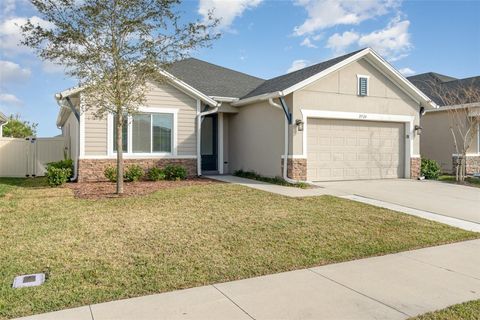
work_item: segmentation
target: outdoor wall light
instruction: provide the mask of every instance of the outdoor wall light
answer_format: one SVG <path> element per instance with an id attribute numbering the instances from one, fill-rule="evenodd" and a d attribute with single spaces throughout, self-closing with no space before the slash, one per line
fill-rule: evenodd
<path id="1" fill-rule="evenodd" d="M 295 122 L 296 125 L 298 129 L 298 131 L 303 131 L 304 129 L 304 123 L 301 119 L 297 119 Z"/>
<path id="2" fill-rule="evenodd" d="M 422 129 L 423 128 L 419 125 L 415 125 L 414 128 L 414 129 L 416 133 L 416 134 L 421 135 Z"/>

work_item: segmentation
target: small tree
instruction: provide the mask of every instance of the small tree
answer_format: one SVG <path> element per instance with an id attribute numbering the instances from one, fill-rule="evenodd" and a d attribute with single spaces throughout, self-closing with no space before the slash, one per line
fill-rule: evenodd
<path id="1" fill-rule="evenodd" d="M 192 50 L 209 45 L 220 35 L 211 32 L 218 22 L 210 13 L 206 21 L 185 22 L 177 8 L 181 0 L 30 0 L 42 18 L 48 22 L 49 28 L 30 21 L 22 27 L 23 37 L 22 44 L 34 48 L 42 59 L 51 61 L 65 66 L 67 74 L 77 79 L 82 89 L 82 112 L 90 108 L 95 108 L 95 115 L 101 118 L 110 112 L 116 116 L 116 128 L 117 170 L 118 176 L 122 177 L 124 172 L 123 164 L 122 131 L 126 117 L 137 112 L 140 105 L 144 104 L 148 81 L 156 81 L 160 82 L 165 80 L 159 71 L 166 68 L 173 62 L 187 57 Z M 117 193 L 123 193 L 123 179 L 117 179 Z"/>
<path id="2" fill-rule="evenodd" d="M 456 178 L 456 181 L 463 182 L 466 174 L 466 156 L 468 151 L 471 147 L 474 139 L 477 135 L 480 122 L 480 79 L 472 78 L 444 84 L 429 84 L 429 88 L 432 96 L 436 98 L 443 108 L 447 110 L 450 122 L 449 129 L 451 133 L 456 153 L 456 158 L 454 162 Z"/>
<path id="3" fill-rule="evenodd" d="M 38 124 L 36 123 L 31 123 L 28 121 L 21 120 L 19 114 L 15 115 L 11 115 L 8 120 L 8 121 L 3 127 L 3 136 L 5 137 L 20 138 L 24 138 L 34 136 L 36 136 L 36 132 Z"/>

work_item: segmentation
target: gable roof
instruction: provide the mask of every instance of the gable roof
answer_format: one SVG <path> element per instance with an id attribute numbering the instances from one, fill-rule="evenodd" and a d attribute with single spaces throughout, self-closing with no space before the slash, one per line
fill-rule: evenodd
<path id="1" fill-rule="evenodd" d="M 239 100 L 232 103 L 233 106 L 239 106 L 248 104 L 257 101 L 270 99 L 285 96 L 306 86 L 362 58 L 366 59 L 370 64 L 394 83 L 408 96 L 413 100 L 422 106 L 429 108 L 438 108 L 438 106 L 426 95 L 409 81 L 397 70 L 371 48 L 366 48 L 306 68 L 278 77 L 268 80 L 250 93 Z"/>
<path id="2" fill-rule="evenodd" d="M 459 79 L 444 75 L 432 72 L 430 72 L 408 77 L 408 78 L 414 85 L 430 97 L 438 106 L 446 106 L 445 99 L 446 94 L 459 91 L 465 88 L 474 88 L 480 92 L 480 76 L 461 79 Z M 476 101 L 475 97 L 471 97 L 470 99 L 466 99 L 462 104 L 479 102 L 480 101 Z"/>
<path id="3" fill-rule="evenodd" d="M 266 80 L 236 71 L 193 58 L 189 58 L 174 63 L 166 69 L 167 72 L 194 88 L 207 95 L 213 97 L 227 97 L 240 98 L 253 90 L 262 84 Z"/>
<path id="4" fill-rule="evenodd" d="M 265 81 L 256 88 L 241 98 L 244 99 L 264 94 L 278 91 L 282 91 L 323 71 L 329 68 L 360 52 L 365 49 L 363 49 L 338 57 L 313 65 L 302 69 L 291 72 L 287 74 L 270 79 Z"/>

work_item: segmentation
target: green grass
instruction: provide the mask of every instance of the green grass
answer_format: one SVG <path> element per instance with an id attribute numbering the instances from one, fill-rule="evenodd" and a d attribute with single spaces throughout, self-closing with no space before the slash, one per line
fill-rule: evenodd
<path id="1" fill-rule="evenodd" d="M 23 178 L 0 178 L 0 198 L 5 196 L 9 192 L 16 188 L 42 188 L 46 187 L 46 178 L 33 178 L 29 179 Z"/>
<path id="2" fill-rule="evenodd" d="M 274 177 L 274 178 L 262 176 L 252 171 L 250 171 L 236 170 L 233 175 L 244 178 L 260 181 L 278 185 L 293 187 L 297 187 L 300 188 L 305 189 L 309 187 L 309 185 L 303 182 L 293 183 L 288 182 L 282 178 L 280 177 Z"/>
<path id="3" fill-rule="evenodd" d="M 465 180 L 464 185 L 466 185 L 474 187 L 480 187 L 480 178 L 476 177 L 466 177 Z M 459 184 L 461 184 L 457 182 L 455 176 L 449 175 L 443 175 L 438 178 L 439 181 L 450 183 Z"/>
<path id="4" fill-rule="evenodd" d="M 69 188 L 46 188 L 44 180 L 22 180 L 0 179 L 3 190 L 9 189 L 0 202 L 0 318 L 9 318 L 125 298 L 297 269 L 476 238 L 480 235 L 426 220 L 347 200 L 328 196 L 304 198 L 289 198 L 231 184 L 216 184 L 166 189 L 147 196 L 98 200 L 74 199 Z M 48 278 L 41 287 L 17 289 L 10 288 L 15 275 L 46 271 Z"/>
<path id="5" fill-rule="evenodd" d="M 429 313 L 416 317 L 409 319 L 412 320 L 480 320 L 480 300 L 476 300 L 467 302 L 449 307 L 445 309 Z"/>

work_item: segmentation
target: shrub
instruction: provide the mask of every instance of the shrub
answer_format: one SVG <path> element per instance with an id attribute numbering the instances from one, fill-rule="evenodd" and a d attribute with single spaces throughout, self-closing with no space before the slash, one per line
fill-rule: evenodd
<path id="1" fill-rule="evenodd" d="M 131 165 L 125 170 L 124 179 L 126 181 L 131 182 L 135 182 L 141 179 L 144 175 L 144 171 L 142 167 L 134 164 L 135 165 Z"/>
<path id="2" fill-rule="evenodd" d="M 186 168 L 180 165 L 167 165 L 164 170 L 165 174 L 165 178 L 168 180 L 183 180 L 187 178 L 187 172 Z"/>
<path id="3" fill-rule="evenodd" d="M 70 177 L 73 171 L 69 168 L 58 168 L 54 166 L 49 166 L 48 165 L 46 174 L 47 178 L 48 184 L 53 187 L 62 185 L 66 183 Z"/>
<path id="4" fill-rule="evenodd" d="M 116 167 L 110 166 L 108 166 L 104 171 L 104 176 L 111 182 L 116 182 L 117 180 L 117 171 Z"/>
<path id="5" fill-rule="evenodd" d="M 165 179 L 166 177 L 165 172 L 163 169 L 156 167 L 152 167 L 148 172 L 148 176 L 149 180 L 154 181 L 166 180 Z"/>
<path id="6" fill-rule="evenodd" d="M 49 167 L 51 167 L 61 169 L 70 169 L 70 176 L 67 178 L 71 178 L 73 175 L 74 171 L 74 167 L 73 160 L 71 159 L 66 159 L 56 162 L 52 162 L 47 164 L 47 171 Z"/>
<path id="7" fill-rule="evenodd" d="M 423 176 L 427 179 L 431 179 L 436 180 L 440 176 L 440 172 L 441 172 L 439 164 L 434 160 L 427 159 L 422 157 L 421 162 L 421 176 Z"/>

